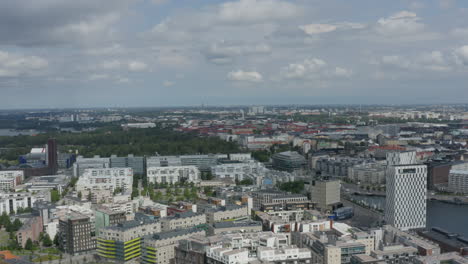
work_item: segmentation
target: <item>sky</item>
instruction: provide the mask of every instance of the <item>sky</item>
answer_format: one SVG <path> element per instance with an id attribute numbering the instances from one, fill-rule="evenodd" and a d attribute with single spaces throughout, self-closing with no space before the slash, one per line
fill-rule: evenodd
<path id="1" fill-rule="evenodd" d="M 399 104 L 468 103 L 468 0 L 229 0 L 83 0 L 77 1 L 55 0 L 3 0 L 0 6 L 0 109 L 24 108 L 102 107 L 170 106 L 256 104 Z"/>

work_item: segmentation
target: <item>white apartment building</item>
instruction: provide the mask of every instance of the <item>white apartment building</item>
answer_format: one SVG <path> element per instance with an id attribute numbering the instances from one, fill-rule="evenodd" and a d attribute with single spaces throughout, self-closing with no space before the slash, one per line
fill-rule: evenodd
<path id="1" fill-rule="evenodd" d="M 229 159 L 235 161 L 240 161 L 244 162 L 252 160 L 252 158 L 251 153 L 231 153 L 233 154 L 229 154 Z"/>
<path id="2" fill-rule="evenodd" d="M 364 163 L 366 164 L 361 164 L 348 168 L 348 177 L 355 182 L 358 182 L 362 184 L 385 184 L 386 166 L 379 163 L 369 163 L 371 164 Z"/>
<path id="3" fill-rule="evenodd" d="M 427 165 L 396 165 L 389 167 L 386 180 L 386 200 L 385 219 L 387 223 L 401 230 L 407 230 L 417 228 L 422 228 L 426 227 L 426 215 L 427 181 Z"/>
<path id="4" fill-rule="evenodd" d="M 85 158 L 82 156 L 78 156 L 75 163 L 73 165 L 73 175 L 74 177 L 78 177 L 82 175 L 86 169 L 95 168 L 110 168 L 110 158 L 103 158 L 99 156 L 95 156 L 92 158 Z"/>
<path id="5" fill-rule="evenodd" d="M 22 192 L 20 193 L 0 193 L 0 215 L 4 213 L 10 214 L 17 211 L 20 208 L 32 208 L 36 200 L 36 197 L 31 193 L 26 192 Z"/>
<path id="6" fill-rule="evenodd" d="M 184 179 L 189 182 L 195 182 L 199 181 L 200 177 L 200 173 L 199 169 L 195 166 L 173 166 L 169 167 L 147 167 L 147 174 L 148 182 L 153 183 L 163 183 L 174 184 L 180 182 Z"/>
<path id="7" fill-rule="evenodd" d="M 79 179 L 76 185 L 77 192 L 78 191 L 108 190 L 113 191 L 117 188 L 121 188 L 125 191 L 127 190 L 131 190 L 133 181 L 133 170 L 130 168 L 102 168 L 98 169 L 86 169 L 83 174 Z"/>
<path id="8" fill-rule="evenodd" d="M 211 167 L 211 171 L 214 176 L 218 178 L 229 178 L 233 180 L 238 180 L 240 181 L 247 178 L 255 177 L 259 175 L 263 175 L 267 169 L 261 163 L 257 162 L 251 162 L 247 163 L 236 163 L 216 165 Z"/>
<path id="9" fill-rule="evenodd" d="M 0 190 L 7 191 L 9 191 L 13 189 L 19 184 L 23 182 L 24 178 L 24 172 L 20 170 L 15 170 L 13 171 L 0 171 Z"/>
<path id="10" fill-rule="evenodd" d="M 465 194 L 468 193 L 468 170 L 453 170 L 453 168 L 450 172 L 448 180 L 448 187 L 452 192 Z"/>

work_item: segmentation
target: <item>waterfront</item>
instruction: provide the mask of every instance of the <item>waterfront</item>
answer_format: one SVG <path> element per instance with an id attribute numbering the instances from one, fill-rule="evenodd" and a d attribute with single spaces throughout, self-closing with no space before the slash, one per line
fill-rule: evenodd
<path id="1" fill-rule="evenodd" d="M 449 231 L 457 233 L 463 236 L 468 237 L 468 205 L 458 205 L 446 203 L 443 202 L 430 200 L 427 204 L 427 227 L 440 227 Z M 385 205 L 385 197 L 372 196 L 352 195 L 355 200 L 359 200 L 365 202 L 370 206 L 374 208 L 380 209 L 384 209 Z"/>

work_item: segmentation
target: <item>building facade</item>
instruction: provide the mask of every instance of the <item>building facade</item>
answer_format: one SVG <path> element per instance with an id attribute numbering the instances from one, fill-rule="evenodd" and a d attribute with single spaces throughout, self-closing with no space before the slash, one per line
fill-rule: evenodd
<path id="1" fill-rule="evenodd" d="M 427 172 L 427 165 L 396 165 L 390 167 L 388 170 L 386 184 L 386 196 L 385 219 L 386 223 L 403 230 L 426 227 Z"/>
<path id="2" fill-rule="evenodd" d="M 195 182 L 199 181 L 200 177 L 200 172 L 196 166 L 172 166 L 170 167 L 148 167 L 147 172 L 148 182 L 152 183 L 165 184 L 173 184 L 184 181 L 184 180 L 190 182 Z"/>

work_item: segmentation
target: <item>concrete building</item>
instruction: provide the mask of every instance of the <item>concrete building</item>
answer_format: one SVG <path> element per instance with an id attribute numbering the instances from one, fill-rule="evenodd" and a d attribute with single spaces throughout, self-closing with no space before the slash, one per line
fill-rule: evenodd
<path id="1" fill-rule="evenodd" d="M 273 168 L 280 170 L 282 170 L 292 172 L 298 170 L 304 169 L 306 164 L 306 160 L 303 156 L 296 152 L 291 151 L 288 151 L 284 152 L 278 153 L 272 156 L 273 166 Z"/>
<path id="2" fill-rule="evenodd" d="M 134 174 L 139 175 L 143 175 L 146 173 L 145 164 L 145 158 L 141 156 L 139 157 L 132 154 L 130 154 L 126 157 L 119 157 L 113 154 L 110 158 L 110 167 L 113 168 L 130 168 L 132 169 Z"/>
<path id="3" fill-rule="evenodd" d="M 260 264 L 264 263 L 285 264 L 300 264 L 311 263 L 311 250 L 306 248 L 301 248 L 290 244 L 285 234 L 274 234 L 270 232 L 258 232 L 256 233 L 248 233 L 226 234 L 218 235 L 216 239 L 211 239 L 214 241 L 209 245 L 205 246 L 206 258 L 204 263 L 215 264 L 228 264 L 232 263 L 245 264 Z"/>
<path id="4" fill-rule="evenodd" d="M 247 206 L 229 205 L 225 206 L 223 206 L 219 208 L 205 210 L 206 219 L 206 223 L 211 224 L 218 222 L 228 221 L 232 220 L 249 218 L 250 213 Z"/>
<path id="5" fill-rule="evenodd" d="M 26 192 L 20 192 L 16 193 L 0 193 L 0 214 L 7 213 L 7 214 L 11 214 L 17 212 L 19 208 L 32 208 L 36 200 L 37 196 L 38 195 Z"/>
<path id="6" fill-rule="evenodd" d="M 20 170 L 11 170 L 9 171 L 0 171 L 0 190 L 8 192 L 9 191 L 14 190 L 17 185 L 21 184 L 24 180 L 24 172 Z"/>
<path id="7" fill-rule="evenodd" d="M 374 246 L 374 238 L 368 234 L 361 232 L 350 237 L 346 236 L 341 237 L 330 231 L 325 232 L 305 233 L 300 233 L 300 244 L 309 247 L 312 252 L 312 263 L 335 264 L 344 264 L 351 263 L 352 256 L 364 254 L 369 255 Z"/>
<path id="8" fill-rule="evenodd" d="M 79 192 L 85 192 L 97 190 L 108 190 L 113 191 L 118 188 L 125 191 L 132 189 L 133 179 L 133 170 L 130 168 L 101 168 L 99 169 L 85 169 L 82 176 L 81 176 L 76 184 L 76 190 Z"/>
<path id="9" fill-rule="evenodd" d="M 143 249 L 143 253 L 141 259 L 141 263 L 146 264 L 165 264 L 174 263 L 175 253 L 175 248 L 180 240 L 186 239 L 191 236 L 202 235 L 206 235 L 205 228 L 199 227 L 193 228 L 173 230 L 169 232 L 164 232 L 146 236 L 144 239 Z"/>
<path id="10" fill-rule="evenodd" d="M 39 241 L 40 233 L 43 232 L 43 225 L 42 218 L 39 214 L 38 212 L 33 212 L 30 216 L 26 218 L 22 221 L 23 223 L 22 227 L 16 232 L 16 237 L 19 245 L 24 248 L 28 239 L 30 239 L 34 242 Z"/>
<path id="11" fill-rule="evenodd" d="M 349 174 L 349 169 L 357 165 L 365 164 L 374 163 L 375 161 L 371 159 L 343 157 L 324 157 L 326 158 L 321 158 L 316 161 L 316 171 L 321 172 L 322 175 L 337 177 L 351 177 Z"/>
<path id="12" fill-rule="evenodd" d="M 361 184 L 372 184 L 376 185 L 385 183 L 386 175 L 386 171 L 387 169 L 385 165 L 378 163 L 366 163 L 353 166 L 348 169 L 348 178 L 355 182 L 359 182 Z"/>
<path id="13" fill-rule="evenodd" d="M 126 221 L 126 213 L 124 210 L 120 211 L 115 211 L 105 207 L 101 206 L 95 209 L 95 222 L 96 234 L 99 234 L 99 230 L 102 228 L 109 226 L 113 226 Z"/>
<path id="14" fill-rule="evenodd" d="M 150 217 L 140 214 L 136 214 L 134 220 L 120 223 L 116 225 L 104 227 L 99 230 L 97 241 L 97 252 L 99 256 L 105 259 L 115 261 L 122 263 L 132 260 L 140 256 L 143 242 L 143 237 L 149 235 L 161 232 L 161 223 Z"/>
<path id="15" fill-rule="evenodd" d="M 418 228 L 424 228 L 426 224 L 427 175 L 427 165 L 394 165 L 389 168 L 386 181 L 386 196 L 385 219 L 386 223 L 403 230 Z"/>
<path id="16" fill-rule="evenodd" d="M 91 224 L 89 217 L 76 213 L 71 213 L 66 215 L 66 217 L 59 219 L 59 233 L 60 248 L 69 254 L 73 255 L 86 254 L 90 251 L 96 249 L 96 243 L 95 239 L 91 235 L 91 233 L 94 229 Z"/>
<path id="17" fill-rule="evenodd" d="M 412 164 L 416 164 L 417 162 L 417 156 L 415 151 L 404 151 L 400 152 L 390 152 L 386 153 L 386 158 L 387 164 L 388 166 L 399 165 Z"/>
<path id="18" fill-rule="evenodd" d="M 460 193 L 464 194 L 468 193 L 468 163 L 461 163 L 459 164 L 453 165 L 449 173 L 448 180 L 448 186 L 449 190 L 456 193 Z"/>
<path id="19" fill-rule="evenodd" d="M 249 221 L 231 221 L 214 223 L 214 224 L 208 227 L 208 234 L 210 235 L 214 235 L 223 233 L 252 232 L 261 232 L 263 227 L 262 228 L 262 223 L 263 222 L 247 220 Z"/>
<path id="20" fill-rule="evenodd" d="M 61 174 L 63 175 L 50 175 L 33 177 L 29 179 L 23 184 L 28 191 L 31 192 L 45 191 L 49 192 L 54 189 L 58 191 L 60 193 L 62 193 L 65 188 L 68 184 L 70 179 L 69 180 L 69 176 L 65 175 Z"/>
<path id="21" fill-rule="evenodd" d="M 166 167 L 171 166 L 169 167 L 176 166 L 182 166 L 182 162 L 179 156 L 153 156 L 151 157 L 147 157 L 146 162 L 148 168 L 151 167 Z"/>
<path id="22" fill-rule="evenodd" d="M 73 175 L 74 177 L 78 177 L 82 175 L 84 173 L 85 169 L 96 168 L 110 168 L 110 158 L 102 158 L 99 156 L 95 156 L 92 158 L 85 158 L 82 156 L 77 156 L 76 161 L 73 165 Z"/>
<path id="23" fill-rule="evenodd" d="M 206 216 L 201 213 L 194 213 L 190 211 L 186 211 L 188 212 L 177 213 L 173 216 L 167 217 L 161 219 L 161 231 L 165 232 L 178 229 L 182 229 L 199 226 L 200 225 L 204 225 L 206 222 Z"/>
<path id="24" fill-rule="evenodd" d="M 262 205 L 273 204 L 278 203 L 285 207 L 287 203 L 302 202 L 307 201 L 307 197 L 302 195 L 296 194 L 289 194 L 285 192 L 273 190 L 261 190 L 252 192 L 253 209 L 254 208 L 258 210 L 262 208 Z"/>
<path id="25" fill-rule="evenodd" d="M 242 180 L 247 178 L 254 179 L 258 176 L 264 174 L 267 169 L 261 163 L 257 162 L 251 162 L 247 163 L 233 163 L 216 165 L 211 167 L 211 171 L 213 175 L 217 178 L 222 178 L 220 179 L 228 178 L 234 180 L 242 181 Z"/>
<path id="26" fill-rule="evenodd" d="M 184 181 L 193 182 L 197 182 L 200 178 L 200 172 L 196 166 L 173 166 L 169 167 L 147 167 L 147 174 L 148 182 L 162 184 L 173 184 Z"/>
<path id="27" fill-rule="evenodd" d="M 193 155 L 171 156 L 153 156 L 147 158 L 147 167 L 157 167 L 178 166 L 196 166 L 199 170 L 204 171 L 209 171 L 211 167 L 217 165 L 219 156 L 212 154 L 207 155 Z"/>
<path id="28" fill-rule="evenodd" d="M 313 181 L 310 189 L 312 202 L 319 208 L 323 211 L 327 211 L 336 209 L 340 203 L 340 191 L 341 185 L 339 180 L 330 180 L 322 179 Z"/>

